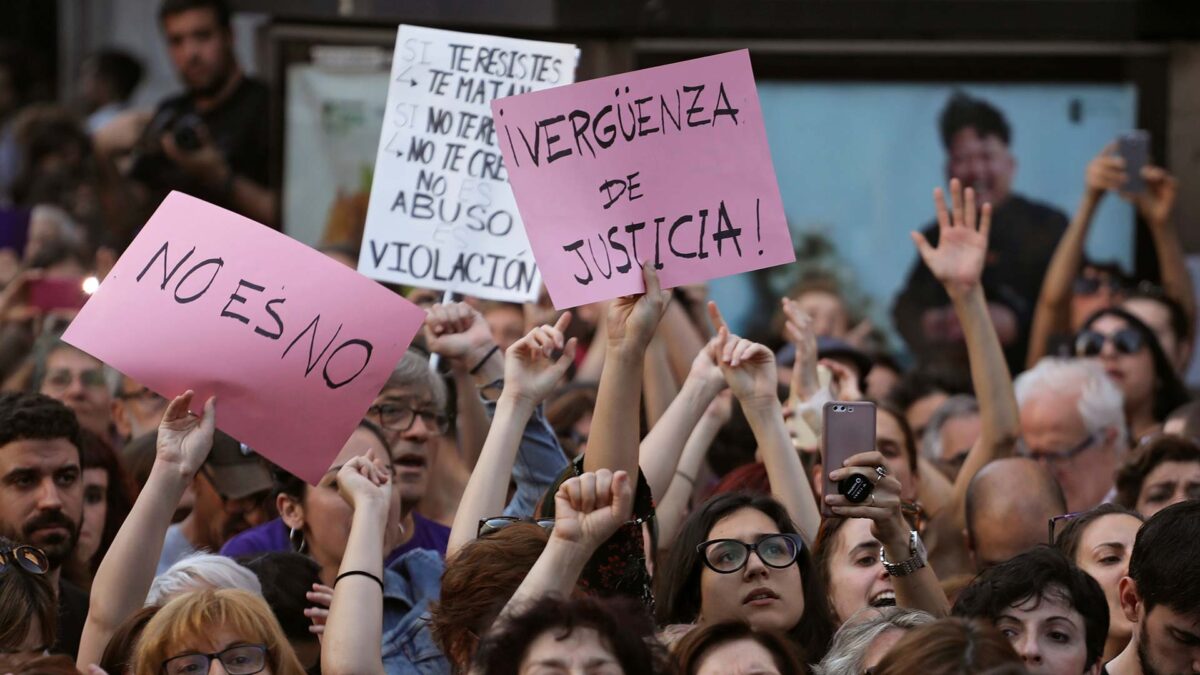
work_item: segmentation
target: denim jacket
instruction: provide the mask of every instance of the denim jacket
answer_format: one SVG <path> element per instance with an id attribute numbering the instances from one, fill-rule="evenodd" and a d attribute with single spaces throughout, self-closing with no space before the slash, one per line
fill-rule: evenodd
<path id="1" fill-rule="evenodd" d="M 532 517 L 538 502 L 568 465 L 568 461 L 556 435 L 545 417 L 543 407 L 539 404 L 525 427 L 513 468 L 512 476 L 517 488 L 503 515 L 527 518 Z M 489 417 L 494 416 L 496 403 L 489 401 L 486 406 Z"/>
<path id="2" fill-rule="evenodd" d="M 432 640 L 428 624 L 428 605 L 438 598 L 444 563 L 436 552 L 423 549 L 415 549 L 394 560 L 384 571 L 384 591 L 382 657 L 385 672 L 389 675 L 450 675 L 451 669 L 449 662 Z"/>

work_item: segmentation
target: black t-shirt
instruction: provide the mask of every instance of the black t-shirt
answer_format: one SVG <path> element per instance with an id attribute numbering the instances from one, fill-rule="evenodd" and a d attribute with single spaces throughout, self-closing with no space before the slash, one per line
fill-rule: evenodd
<path id="1" fill-rule="evenodd" d="M 171 190 L 180 190 L 229 208 L 229 196 L 221 190 L 206 189 L 187 176 L 158 150 L 157 137 L 178 127 L 190 116 L 199 117 L 216 147 L 236 174 L 247 178 L 265 187 L 269 182 L 269 91 L 266 84 L 244 76 L 238 85 L 220 105 L 202 112 L 197 112 L 192 97 L 186 93 L 164 100 L 147 126 L 146 135 L 139 147 L 149 148 L 145 152 L 139 153 L 130 172 L 131 176 L 163 195 Z"/>
<path id="2" fill-rule="evenodd" d="M 77 658 L 82 633 L 89 608 L 89 596 L 85 591 L 65 579 L 60 579 L 58 598 L 58 625 L 55 645 L 50 649 L 51 653 L 68 655 L 72 660 Z"/>
<path id="3" fill-rule="evenodd" d="M 993 212 L 987 257 L 982 277 L 982 283 L 988 302 L 1005 305 L 1016 314 L 1018 325 L 1017 340 L 1004 349 L 1010 365 L 1018 370 L 1023 369 L 1033 315 L 1047 268 L 1068 223 L 1067 215 L 1054 208 L 1014 194 Z M 894 323 L 918 360 L 923 362 L 936 361 L 948 353 L 944 345 L 927 343 L 923 335 L 922 318 L 925 310 L 948 306 L 950 297 L 918 256 L 892 311 Z M 938 226 L 934 223 L 924 227 L 923 232 L 932 246 L 938 244 Z"/>

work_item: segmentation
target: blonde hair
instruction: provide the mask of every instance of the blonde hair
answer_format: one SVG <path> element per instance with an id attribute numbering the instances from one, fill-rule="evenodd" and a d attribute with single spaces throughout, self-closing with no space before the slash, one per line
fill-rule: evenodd
<path id="1" fill-rule="evenodd" d="M 137 645 L 135 663 L 137 673 L 159 673 L 166 660 L 203 644 L 218 630 L 228 630 L 246 642 L 264 644 L 267 649 L 267 658 L 271 671 L 276 675 L 306 675 L 304 670 L 269 607 L 262 598 L 243 590 L 223 589 L 197 591 L 180 595 L 163 606 L 147 624 Z"/>

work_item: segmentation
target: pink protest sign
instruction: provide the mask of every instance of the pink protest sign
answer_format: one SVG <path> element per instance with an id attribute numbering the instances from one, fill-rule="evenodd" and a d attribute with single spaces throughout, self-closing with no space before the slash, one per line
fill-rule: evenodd
<path id="1" fill-rule="evenodd" d="M 166 198 L 70 326 L 64 339 L 168 398 L 193 388 L 201 402 L 216 394 L 218 427 L 289 471 L 314 485 L 328 468 L 401 357 L 425 318 L 422 310 L 351 269 L 286 236 L 219 207 L 175 191 Z"/>
<path id="2" fill-rule="evenodd" d="M 742 50 L 492 101 L 492 108 L 509 177 L 531 246 L 555 307 L 561 309 L 644 290 L 638 264 L 653 263 L 665 288 L 795 261 L 794 253 L 769 150 L 748 52 Z"/>

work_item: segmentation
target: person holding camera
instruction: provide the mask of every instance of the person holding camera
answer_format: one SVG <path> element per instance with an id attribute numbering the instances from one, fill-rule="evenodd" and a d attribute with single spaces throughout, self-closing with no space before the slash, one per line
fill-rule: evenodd
<path id="1" fill-rule="evenodd" d="M 225 0 L 164 0 L 158 15 L 173 65 L 186 91 L 161 102 L 146 125 L 132 151 L 129 175 L 150 190 L 153 201 L 172 190 L 180 190 L 238 212 L 266 225 L 276 225 L 275 195 L 268 186 L 269 94 L 266 85 L 244 74 L 234 54 L 229 8 Z"/>

